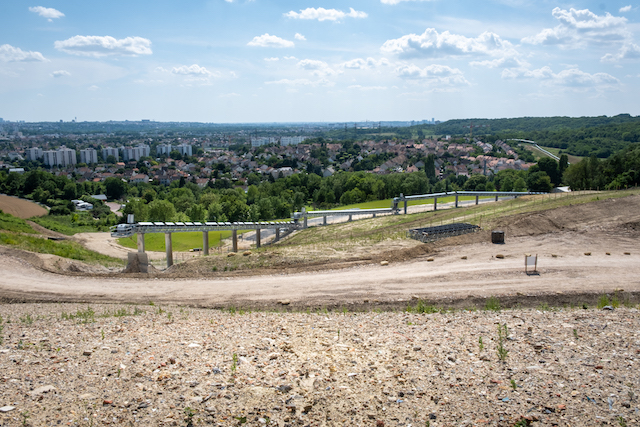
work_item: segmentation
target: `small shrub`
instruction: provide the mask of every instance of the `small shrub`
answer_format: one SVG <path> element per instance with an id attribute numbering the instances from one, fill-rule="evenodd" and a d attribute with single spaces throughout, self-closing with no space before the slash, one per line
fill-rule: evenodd
<path id="1" fill-rule="evenodd" d="M 500 311 L 501 307 L 500 302 L 498 298 L 494 296 L 492 296 L 486 301 L 485 306 L 485 310 L 492 311 Z"/>
<path id="2" fill-rule="evenodd" d="M 599 297 L 598 302 L 597 306 L 599 308 L 597 309 L 602 309 L 603 307 L 611 305 L 610 304 L 610 300 L 608 296 L 609 295 L 603 294 Z"/>

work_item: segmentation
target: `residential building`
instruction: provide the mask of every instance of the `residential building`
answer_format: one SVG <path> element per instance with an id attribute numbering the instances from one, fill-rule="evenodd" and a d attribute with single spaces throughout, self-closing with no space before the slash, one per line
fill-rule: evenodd
<path id="1" fill-rule="evenodd" d="M 156 148 L 156 153 L 158 156 L 165 155 L 169 156 L 169 155 L 172 150 L 172 145 L 170 144 L 158 144 Z"/>
<path id="2" fill-rule="evenodd" d="M 127 147 L 123 148 L 123 161 L 129 161 L 133 160 L 138 161 L 141 157 L 145 157 L 149 156 L 150 152 L 150 147 L 147 145 L 140 145 L 136 147 Z"/>
<path id="3" fill-rule="evenodd" d="M 281 137 L 280 142 L 281 145 L 285 146 L 292 145 L 296 145 L 302 143 L 308 137 L 304 136 L 297 136 L 293 137 Z"/>
<path id="4" fill-rule="evenodd" d="M 176 148 L 180 153 L 183 156 L 192 156 L 192 146 L 188 144 L 181 144 L 176 147 Z"/>
<path id="5" fill-rule="evenodd" d="M 42 148 L 38 147 L 32 147 L 34 148 L 29 148 L 25 150 L 26 159 L 30 161 L 36 161 L 41 158 L 42 158 L 43 154 L 43 152 Z"/>
<path id="6" fill-rule="evenodd" d="M 76 151 L 63 146 L 56 150 L 43 151 L 43 161 L 46 166 L 59 166 L 64 167 L 71 166 L 77 164 Z"/>
<path id="7" fill-rule="evenodd" d="M 80 162 L 82 163 L 89 164 L 93 164 L 98 163 L 98 157 L 97 150 L 96 150 L 92 148 L 86 148 L 88 149 L 80 150 Z"/>
<path id="8" fill-rule="evenodd" d="M 119 160 L 119 152 L 117 148 L 109 147 L 107 147 L 102 149 L 102 157 L 105 162 L 109 156 L 113 156 L 116 162 L 120 161 Z"/>
<path id="9" fill-rule="evenodd" d="M 256 138 L 251 138 L 251 143 L 252 147 L 257 147 L 265 145 L 274 144 L 278 142 L 276 138 L 272 137 L 269 138 L 265 137 L 260 137 Z"/>

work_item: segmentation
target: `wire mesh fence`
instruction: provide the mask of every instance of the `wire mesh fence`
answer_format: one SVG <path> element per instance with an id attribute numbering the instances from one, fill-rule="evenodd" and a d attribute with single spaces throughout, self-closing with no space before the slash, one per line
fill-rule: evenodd
<path id="1" fill-rule="evenodd" d="M 453 223 L 444 225 L 423 228 L 413 229 L 409 230 L 407 235 L 411 238 L 420 241 L 424 243 L 431 242 L 449 237 L 472 233 L 480 230 L 480 227 L 476 225 L 467 223 Z"/>

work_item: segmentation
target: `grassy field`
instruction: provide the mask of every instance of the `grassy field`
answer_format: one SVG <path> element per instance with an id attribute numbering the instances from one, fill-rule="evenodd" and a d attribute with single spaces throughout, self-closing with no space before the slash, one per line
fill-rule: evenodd
<path id="1" fill-rule="evenodd" d="M 71 215 L 55 215 L 53 216 L 50 215 L 42 217 L 36 217 L 30 218 L 30 220 L 50 230 L 71 236 L 77 233 L 88 232 L 95 232 L 96 228 L 89 226 L 80 226 L 71 222 Z"/>
<path id="2" fill-rule="evenodd" d="M 392 205 L 392 199 L 387 199 L 383 200 L 380 200 L 355 204 L 336 207 L 330 210 L 364 209 L 390 208 Z M 408 206 L 415 206 L 428 204 L 432 206 L 433 202 L 432 198 L 427 200 L 414 200 L 408 202 Z M 453 202 L 455 202 L 455 196 L 444 197 L 438 198 L 438 204 Z M 459 201 L 470 200 L 475 200 L 475 196 L 459 196 Z M 310 207 L 307 207 L 308 212 L 309 211 L 315 210 Z M 404 204 L 400 203 L 398 207 L 402 208 Z M 485 197 L 481 197 L 480 200 L 485 199 Z M 491 196 L 486 198 L 492 198 Z"/>
<path id="3" fill-rule="evenodd" d="M 103 255 L 86 249 L 78 243 L 69 241 L 54 241 L 39 237 L 22 235 L 11 233 L 0 233 L 0 244 L 32 252 L 55 255 L 80 261 L 108 266 L 120 266 L 124 264 L 122 260 Z"/>
<path id="4" fill-rule="evenodd" d="M 4 230 L 13 232 L 24 233 L 28 233 L 32 234 L 36 232 L 26 223 L 24 219 L 17 218 L 7 213 L 0 212 L 0 230 Z"/>
<path id="5" fill-rule="evenodd" d="M 548 157 L 548 156 L 529 144 L 523 144 L 524 148 L 532 152 L 536 160 L 537 160 L 543 157 Z M 561 149 L 552 147 L 546 147 L 541 145 L 539 146 L 560 158 L 560 153 Z M 571 164 L 579 163 L 584 157 L 576 156 L 567 154 L 568 158 L 568 162 Z"/>
<path id="6" fill-rule="evenodd" d="M 341 223 L 323 227 L 313 227 L 300 231 L 286 240 L 281 245 L 299 246 L 298 253 L 305 252 L 304 247 L 331 248 L 336 251 L 348 251 L 355 245 L 372 245 L 387 239 L 408 239 L 406 233 L 408 229 L 460 222 L 472 223 L 489 230 L 495 222 L 505 216 L 546 210 L 574 204 L 587 203 L 605 198 L 623 197 L 639 193 L 638 188 L 624 191 L 595 193 L 591 192 L 578 192 L 540 196 L 526 196 L 500 202 L 466 206 L 458 209 L 448 209 L 404 215 L 392 215 L 346 223 Z"/>
<path id="7" fill-rule="evenodd" d="M 172 233 L 172 247 L 173 251 L 184 252 L 194 248 L 202 248 L 203 244 L 203 234 L 200 232 L 186 232 L 182 233 Z M 165 237 L 163 233 L 151 233 L 145 235 L 145 250 L 162 252 L 165 251 Z M 209 247 L 215 247 L 219 245 L 221 240 L 231 237 L 231 231 L 224 231 L 220 232 L 209 232 Z M 118 243 L 123 246 L 134 249 L 137 248 L 137 238 L 135 235 L 130 237 L 118 239 Z M 239 235 L 247 231 L 240 231 Z"/>

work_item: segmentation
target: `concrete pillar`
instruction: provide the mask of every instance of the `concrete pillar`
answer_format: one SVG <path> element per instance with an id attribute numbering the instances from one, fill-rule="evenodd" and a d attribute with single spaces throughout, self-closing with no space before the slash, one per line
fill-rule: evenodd
<path id="1" fill-rule="evenodd" d="M 275 241 L 278 241 L 280 238 L 280 228 L 276 228 L 275 231 Z"/>
<path id="2" fill-rule="evenodd" d="M 303 228 L 306 229 L 308 227 L 307 220 L 307 216 L 304 216 Z"/>
<path id="3" fill-rule="evenodd" d="M 478 205 L 479 203 L 479 197 L 477 194 L 476 197 L 475 204 Z"/>
<path id="4" fill-rule="evenodd" d="M 352 215 L 349 215 L 348 220 L 350 223 L 352 220 Z"/>
<path id="5" fill-rule="evenodd" d="M 203 234 L 203 251 L 205 256 L 208 256 L 209 254 L 209 233 L 208 231 L 204 231 Z"/>
<path id="6" fill-rule="evenodd" d="M 404 200 L 404 213 L 406 216 L 407 212 L 407 200 Z"/>
<path id="7" fill-rule="evenodd" d="M 437 197 L 434 197 L 434 211 L 437 211 Z"/>
<path id="8" fill-rule="evenodd" d="M 323 216 L 323 225 L 327 225 L 327 216 Z"/>
<path id="9" fill-rule="evenodd" d="M 261 231 L 262 230 L 258 229 L 256 231 L 256 248 L 260 248 L 261 244 Z"/>
<path id="10" fill-rule="evenodd" d="M 458 204 L 459 198 L 458 194 L 456 192 L 455 199 L 455 208 L 458 208 Z"/>
<path id="11" fill-rule="evenodd" d="M 144 234 L 142 233 L 137 233 L 137 242 L 138 252 L 140 253 L 144 253 L 145 251 L 145 243 Z"/>
<path id="12" fill-rule="evenodd" d="M 172 244 L 171 233 L 169 232 L 168 231 L 165 235 L 166 256 L 167 262 L 167 268 L 171 267 L 173 264 Z"/>
<path id="13" fill-rule="evenodd" d="M 238 250 L 238 239 L 237 230 L 232 230 L 232 252 L 237 252 Z"/>

